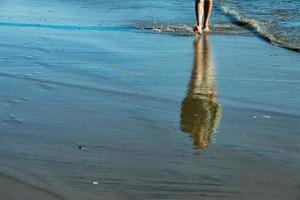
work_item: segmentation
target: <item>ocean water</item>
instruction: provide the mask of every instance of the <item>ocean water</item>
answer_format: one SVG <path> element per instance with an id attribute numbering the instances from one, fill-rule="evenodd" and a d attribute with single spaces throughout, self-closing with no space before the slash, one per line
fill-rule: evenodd
<path id="1" fill-rule="evenodd" d="M 211 19 L 212 29 L 215 33 L 226 34 L 240 34 L 254 33 L 275 45 L 298 51 L 300 47 L 300 1 L 296 0 L 275 1 L 267 0 L 215 0 Z M 192 5 L 192 1 L 184 1 L 180 3 L 176 1 L 171 2 L 164 9 L 173 11 L 174 18 L 167 22 L 168 18 L 159 17 L 158 19 L 153 19 L 155 26 L 149 28 L 155 31 L 166 32 L 171 32 L 187 34 L 188 29 L 192 35 L 191 28 L 193 19 L 192 16 L 193 10 L 191 9 Z M 167 24 L 161 24 L 161 21 L 165 22 Z M 163 13 L 168 13 L 169 11 L 166 12 L 162 10 Z"/>
<path id="2" fill-rule="evenodd" d="M 109 0 L 66 0 L 42 1 L 32 0 L 28 1 L 16 0 L 0 2 L 0 26 L 25 26 L 29 24 L 37 27 L 41 26 L 45 28 L 61 28 L 82 29 L 86 28 L 92 30 L 102 30 L 101 26 L 117 28 L 132 28 L 140 30 L 168 33 L 183 35 L 193 35 L 192 28 L 195 23 L 194 4 L 194 0 L 150 0 L 129 0 L 125 1 Z M 211 28 L 215 34 L 233 34 L 237 35 L 254 34 L 263 38 L 275 45 L 297 51 L 300 49 L 300 1 L 296 0 L 273 1 L 269 0 L 215 0 L 211 20 Z"/>
<path id="3" fill-rule="evenodd" d="M 232 18 L 234 22 L 240 25 L 245 26 L 258 34 L 272 43 L 276 45 L 288 48 L 294 50 L 299 51 L 300 45 L 300 1 L 296 0 L 270 1 L 272 0 L 220 0 L 218 5 L 224 13 Z"/>

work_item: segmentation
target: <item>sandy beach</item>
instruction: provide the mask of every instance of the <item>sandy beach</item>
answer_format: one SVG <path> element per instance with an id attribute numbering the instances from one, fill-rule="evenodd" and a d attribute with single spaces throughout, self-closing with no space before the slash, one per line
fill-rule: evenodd
<path id="1" fill-rule="evenodd" d="M 6 22 L 0 24 L 0 84 L 2 88 L 0 94 L 0 200 L 31 199 L 57 200 L 134 199 L 217 199 L 272 200 L 277 199 L 296 200 L 300 198 L 300 138 L 299 134 L 300 86 L 299 53 L 275 46 L 254 35 L 206 34 L 200 37 L 161 33 L 119 26 L 61 25 L 57 23 L 48 23 L 42 26 L 38 23 L 18 23 Z"/>

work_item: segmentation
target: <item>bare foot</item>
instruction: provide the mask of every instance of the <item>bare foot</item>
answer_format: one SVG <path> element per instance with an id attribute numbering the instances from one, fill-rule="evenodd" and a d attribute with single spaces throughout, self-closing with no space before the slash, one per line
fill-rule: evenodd
<path id="1" fill-rule="evenodd" d="M 195 26 L 193 29 L 194 33 L 198 34 L 202 34 L 202 30 L 200 26 Z"/>
<path id="2" fill-rule="evenodd" d="M 203 28 L 203 32 L 210 32 L 209 26 L 207 25 Z"/>

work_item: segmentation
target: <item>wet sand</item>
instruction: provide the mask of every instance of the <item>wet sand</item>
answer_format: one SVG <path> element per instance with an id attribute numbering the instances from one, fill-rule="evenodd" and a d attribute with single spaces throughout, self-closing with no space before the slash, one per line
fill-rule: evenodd
<path id="1" fill-rule="evenodd" d="M 0 199 L 44 199 L 176 199 L 299 199 L 300 175 L 299 96 L 300 54 L 273 46 L 256 37 L 230 36 L 210 34 L 199 38 L 162 34 L 155 34 L 129 29 L 67 30 L 61 28 L 4 26 L 0 33 L 0 83 L 2 87 L 0 98 Z"/>
<path id="2" fill-rule="evenodd" d="M 27 199 L 36 200 L 40 199 L 51 200 L 62 200 L 65 199 L 56 194 L 50 191 L 45 190 L 47 189 L 40 188 L 31 184 L 27 182 L 23 182 L 3 174 L 1 174 L 0 177 L 0 184 L 1 188 L 0 189 L 1 199 Z"/>

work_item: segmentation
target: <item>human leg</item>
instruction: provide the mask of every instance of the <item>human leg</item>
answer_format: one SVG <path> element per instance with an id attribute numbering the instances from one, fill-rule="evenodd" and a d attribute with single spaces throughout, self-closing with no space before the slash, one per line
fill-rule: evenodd
<path id="1" fill-rule="evenodd" d="M 201 34 L 202 33 L 202 29 L 203 15 L 203 0 L 196 0 L 195 3 L 195 10 L 197 22 L 197 24 L 194 28 L 194 32 L 197 33 Z"/>
<path id="2" fill-rule="evenodd" d="M 203 31 L 210 31 L 209 26 L 209 19 L 211 14 L 212 6 L 213 3 L 212 0 L 205 0 L 204 7 L 204 26 Z"/>

